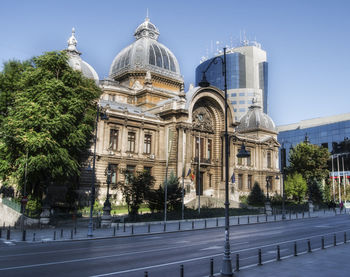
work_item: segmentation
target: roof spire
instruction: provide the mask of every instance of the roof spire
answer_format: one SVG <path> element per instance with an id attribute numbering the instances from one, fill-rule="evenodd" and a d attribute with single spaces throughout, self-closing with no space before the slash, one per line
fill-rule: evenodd
<path id="1" fill-rule="evenodd" d="M 149 21 L 149 10 L 147 7 L 146 12 L 146 19 L 144 20 Z"/>
<path id="2" fill-rule="evenodd" d="M 74 52 L 78 52 L 77 47 L 76 49 L 77 41 L 75 37 L 75 29 L 73 26 L 72 31 L 72 33 L 70 38 L 69 38 L 67 42 L 68 44 L 68 51 Z"/>

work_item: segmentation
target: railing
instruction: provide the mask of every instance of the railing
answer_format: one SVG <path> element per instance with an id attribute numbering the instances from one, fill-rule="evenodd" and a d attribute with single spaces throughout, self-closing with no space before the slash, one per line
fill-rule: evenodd
<path id="1" fill-rule="evenodd" d="M 9 198 L 2 198 L 2 203 L 16 211 L 20 213 L 21 211 L 21 204 L 12 200 Z"/>

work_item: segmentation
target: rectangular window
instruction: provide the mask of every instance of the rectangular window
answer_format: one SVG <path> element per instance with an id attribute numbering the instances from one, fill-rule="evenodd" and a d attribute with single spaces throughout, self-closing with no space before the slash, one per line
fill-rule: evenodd
<path id="1" fill-rule="evenodd" d="M 208 139 L 208 148 L 207 152 L 208 150 L 207 155 L 207 159 L 211 160 L 212 158 L 212 140 L 210 139 Z"/>
<path id="2" fill-rule="evenodd" d="M 254 92 L 248 92 L 247 95 L 250 96 L 254 96 Z"/>
<path id="3" fill-rule="evenodd" d="M 237 104 L 237 101 L 231 101 L 231 104 Z"/>
<path id="4" fill-rule="evenodd" d="M 251 166 L 251 151 L 249 150 L 246 151 L 250 154 L 248 158 L 247 156 L 247 166 Z"/>
<path id="5" fill-rule="evenodd" d="M 245 96 L 245 94 L 246 93 L 243 92 L 239 93 L 239 96 Z"/>
<path id="6" fill-rule="evenodd" d="M 144 170 L 145 171 L 149 172 L 152 176 L 152 167 L 146 167 L 145 165 Z"/>
<path id="7" fill-rule="evenodd" d="M 245 104 L 245 101 L 244 100 L 240 100 L 239 103 L 240 104 Z"/>
<path id="8" fill-rule="evenodd" d="M 151 140 L 152 136 L 148 134 L 146 134 L 144 138 L 144 153 L 149 154 L 151 153 Z"/>
<path id="9" fill-rule="evenodd" d="M 237 93 L 231 93 L 231 97 L 236 97 L 237 95 Z"/>
<path id="10" fill-rule="evenodd" d="M 271 156 L 271 152 L 267 152 L 267 168 L 271 168 L 272 166 Z"/>
<path id="11" fill-rule="evenodd" d="M 252 188 L 252 175 L 248 175 L 247 186 L 248 190 L 251 190 Z"/>
<path id="12" fill-rule="evenodd" d="M 131 152 L 135 152 L 135 140 L 136 134 L 133 132 L 128 132 L 128 151 Z"/>
<path id="13" fill-rule="evenodd" d="M 118 165 L 116 164 L 110 164 L 110 168 L 112 172 L 111 177 L 111 184 L 113 185 L 117 184 L 117 169 Z"/>
<path id="14" fill-rule="evenodd" d="M 112 129 L 110 131 L 110 139 L 109 148 L 112 150 L 116 151 L 118 146 L 118 130 Z"/>
<path id="15" fill-rule="evenodd" d="M 242 190 L 243 186 L 243 174 L 238 174 L 238 189 Z"/>
<path id="16" fill-rule="evenodd" d="M 201 138 L 200 141 L 200 145 L 201 145 L 200 149 L 201 153 L 200 154 L 200 158 L 203 159 L 204 157 L 204 145 L 205 147 L 204 142 L 204 138 Z"/>

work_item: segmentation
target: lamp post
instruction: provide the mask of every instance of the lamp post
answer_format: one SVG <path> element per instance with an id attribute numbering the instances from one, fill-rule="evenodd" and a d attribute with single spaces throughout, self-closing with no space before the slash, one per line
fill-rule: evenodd
<path id="1" fill-rule="evenodd" d="M 285 180 L 286 176 L 285 172 L 287 156 L 286 155 L 286 149 L 284 146 L 285 143 L 290 143 L 290 148 L 289 153 L 293 148 L 292 143 L 291 143 L 287 141 L 282 141 L 281 153 L 281 157 L 280 161 L 281 165 L 281 171 L 283 180 L 282 181 L 282 220 L 284 220 L 286 219 L 285 206 Z"/>
<path id="2" fill-rule="evenodd" d="M 211 61 L 203 72 L 202 80 L 198 83 L 200 87 L 209 87 L 210 85 L 206 78 L 205 74 L 210 67 L 213 63 L 217 64 L 218 60 L 220 60 L 222 64 L 222 73 L 224 77 L 224 86 L 225 106 L 224 110 L 225 116 L 225 131 L 224 135 L 225 139 L 225 237 L 224 254 L 221 272 L 221 276 L 233 276 L 231 258 L 230 254 L 229 231 L 229 199 L 228 190 L 229 168 L 228 169 L 229 162 L 228 158 L 229 148 L 228 138 L 227 119 L 227 87 L 226 64 L 226 48 L 224 48 L 224 58 L 218 56 L 211 60 Z M 245 158 L 250 156 L 249 152 L 246 151 L 243 143 L 242 148 L 236 156 L 240 158 Z"/>
<path id="3" fill-rule="evenodd" d="M 97 134 L 99 117 L 101 112 L 101 119 L 106 120 L 109 118 L 103 110 L 101 106 L 97 105 L 96 114 L 95 127 L 94 140 L 93 138 L 94 146 L 93 158 L 92 179 L 91 185 L 90 206 L 90 212 L 88 228 L 88 232 L 87 236 L 92 237 L 93 235 L 93 210 L 95 198 L 95 172 L 96 154 L 96 150 Z"/>
<path id="4" fill-rule="evenodd" d="M 108 163 L 107 172 L 107 191 L 106 200 L 104 203 L 102 219 L 101 225 L 103 226 L 101 227 L 110 227 L 111 225 L 111 213 L 110 215 L 111 209 L 111 204 L 109 200 L 109 190 L 111 181 L 112 173 L 113 175 L 113 170 L 110 163 L 109 165 Z"/>

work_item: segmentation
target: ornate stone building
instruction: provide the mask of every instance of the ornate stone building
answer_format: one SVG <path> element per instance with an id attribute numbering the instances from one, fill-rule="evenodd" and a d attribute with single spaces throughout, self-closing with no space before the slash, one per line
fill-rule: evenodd
<path id="1" fill-rule="evenodd" d="M 156 180 L 156 186 L 162 184 L 166 177 L 166 172 L 172 172 L 179 177 L 183 177 L 186 194 L 185 202 L 194 205 L 196 195 L 201 194 L 204 199 L 200 202 L 205 205 L 212 201 L 223 204 L 224 194 L 224 149 L 223 145 L 224 123 L 224 92 L 214 87 L 203 88 L 192 87 L 185 93 L 183 80 L 176 57 L 170 50 L 158 41 L 159 29 L 147 18 L 134 32 L 135 41 L 117 54 L 110 68 L 109 77 L 98 82 L 103 92 L 98 104 L 108 116 L 107 120 L 99 119 L 97 129 L 96 160 L 96 186 L 97 196 L 102 202 L 106 196 L 106 170 L 109 164 L 113 167 L 112 185 L 124 180 L 124 169 L 134 172 L 149 170 Z M 277 131 L 273 122 L 258 105 L 259 101 L 256 101 L 238 125 L 234 120 L 234 110 L 228 105 L 229 154 L 230 196 L 231 201 L 239 202 L 239 195 L 248 195 L 254 182 L 258 181 L 262 189 L 266 190 L 266 177 L 271 177 L 270 190 L 272 194 L 280 192 L 280 181 L 273 178 L 279 174 Z M 73 33 L 68 42 L 67 52 L 71 55 L 70 64 L 77 69 L 82 71 L 85 75 L 98 81 L 97 74 L 88 64 L 81 60 L 80 55 L 76 48 L 76 40 Z M 89 194 L 91 182 L 92 148 L 91 154 L 82 170 L 80 189 Z M 252 156 L 246 160 L 237 159 L 236 155 L 243 142 Z M 117 200 L 121 200 L 121 193 L 112 188 L 111 193 Z M 196 185 L 196 180 L 200 176 L 200 186 Z"/>

